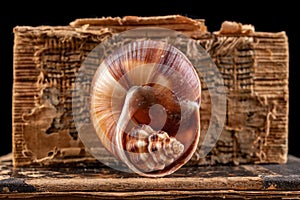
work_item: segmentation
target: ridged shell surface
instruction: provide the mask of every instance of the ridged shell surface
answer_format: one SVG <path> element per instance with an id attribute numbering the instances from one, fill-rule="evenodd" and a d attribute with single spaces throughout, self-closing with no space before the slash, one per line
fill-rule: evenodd
<path id="1" fill-rule="evenodd" d="M 199 112 L 201 89 L 200 80 L 192 64 L 182 52 L 173 46 L 161 41 L 146 40 L 132 42 L 116 50 L 104 60 L 97 70 L 92 81 L 90 97 L 90 116 L 95 131 L 105 148 L 122 161 L 133 171 L 141 175 L 151 177 L 160 177 L 173 173 L 188 161 L 196 149 L 200 134 L 200 116 Z"/>

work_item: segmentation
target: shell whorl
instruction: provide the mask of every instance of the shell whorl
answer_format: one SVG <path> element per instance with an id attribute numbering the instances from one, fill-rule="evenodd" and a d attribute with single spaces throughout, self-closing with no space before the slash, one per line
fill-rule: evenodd
<path id="1" fill-rule="evenodd" d="M 173 137 L 169 137 L 167 133 L 163 131 L 155 131 L 148 125 L 135 126 L 126 137 L 126 141 L 125 139 L 124 142 L 125 149 L 131 162 L 134 163 L 137 168 L 143 172 L 149 172 L 159 170 L 163 170 L 167 166 L 174 162 L 179 156 L 181 156 L 184 150 L 184 145 L 180 143 L 177 139 Z"/>
<path id="2" fill-rule="evenodd" d="M 170 174 L 177 170 L 189 160 L 196 149 L 200 134 L 200 117 L 199 113 L 201 90 L 200 80 L 191 62 L 176 48 L 166 43 L 152 40 L 131 42 L 114 52 L 103 61 L 97 70 L 92 81 L 90 99 L 90 116 L 95 132 L 106 149 L 122 161 L 135 172 L 147 177 L 158 177 Z"/>

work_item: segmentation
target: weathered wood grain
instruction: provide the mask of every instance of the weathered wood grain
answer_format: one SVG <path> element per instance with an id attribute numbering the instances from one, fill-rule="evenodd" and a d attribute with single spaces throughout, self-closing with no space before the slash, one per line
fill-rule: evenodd
<path id="1" fill-rule="evenodd" d="M 162 178 L 143 178 L 134 174 L 117 171 L 107 167 L 95 164 L 93 166 L 82 163 L 76 165 L 72 164 L 68 164 L 57 167 L 28 167 L 16 168 L 12 167 L 12 163 L 11 156 L 1 158 L 0 169 L 0 198 L 21 198 L 36 199 L 43 198 L 47 199 L 96 198 L 105 198 L 112 199 L 116 198 L 127 199 L 139 198 L 143 199 L 194 198 L 207 198 L 211 199 L 230 198 L 246 199 L 253 198 L 257 199 L 272 198 L 300 198 L 300 159 L 289 155 L 288 163 L 284 164 L 247 165 L 231 166 L 211 166 L 183 167 L 172 175 Z"/>

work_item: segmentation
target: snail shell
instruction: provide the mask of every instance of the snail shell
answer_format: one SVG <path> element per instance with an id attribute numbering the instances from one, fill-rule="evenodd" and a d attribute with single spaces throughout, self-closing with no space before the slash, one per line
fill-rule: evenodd
<path id="1" fill-rule="evenodd" d="M 106 149 L 123 162 L 133 171 L 141 175 L 149 177 L 160 177 L 171 174 L 187 162 L 196 150 L 200 134 L 200 118 L 199 110 L 201 87 L 199 78 L 192 64 L 183 53 L 173 46 L 161 41 L 145 40 L 132 42 L 116 50 L 103 61 L 95 73 L 91 84 L 90 105 L 90 111 L 91 121 L 98 137 Z"/>

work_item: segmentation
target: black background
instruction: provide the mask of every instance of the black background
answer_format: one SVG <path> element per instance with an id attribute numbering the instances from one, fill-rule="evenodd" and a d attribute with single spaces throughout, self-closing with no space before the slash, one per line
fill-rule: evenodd
<path id="1" fill-rule="evenodd" d="M 0 6 L 0 52 L 1 66 L 0 77 L 1 85 L 0 108 L 0 139 L 1 143 L 0 150 L 0 155 L 11 152 L 12 144 L 12 138 L 11 134 L 12 126 L 11 114 L 12 104 L 13 61 L 13 27 L 20 25 L 36 26 L 43 25 L 65 25 L 77 18 L 97 17 L 108 16 L 123 16 L 127 15 L 148 16 L 175 14 L 180 14 L 188 17 L 195 18 L 204 19 L 209 31 L 214 31 L 219 30 L 221 24 L 224 20 L 228 20 L 240 22 L 244 24 L 254 24 L 256 31 L 273 32 L 286 31 L 289 40 L 290 62 L 290 68 L 289 87 L 290 91 L 289 114 L 289 154 L 300 157 L 300 148 L 298 128 L 298 119 L 297 115 L 299 98 L 297 93 L 300 92 L 298 88 L 299 80 L 296 70 L 300 63 L 299 46 L 299 27 L 297 19 L 299 16 L 297 9 L 298 5 L 286 4 L 281 2 L 272 4 L 267 6 L 261 5 L 261 2 L 240 1 L 240 3 L 231 4 L 226 1 L 218 4 L 215 0 L 208 4 L 201 1 L 197 3 L 188 2 L 188 0 L 178 3 L 174 1 L 170 2 L 157 2 L 148 0 L 135 3 L 130 3 L 126 1 L 119 3 L 115 1 L 105 1 L 106 5 L 101 4 L 101 2 L 93 3 L 86 1 L 81 1 L 69 3 L 49 1 L 42 1 L 39 3 L 31 4 L 26 1 L 22 3 L 12 2 L 7 2 L 6 6 Z"/>

